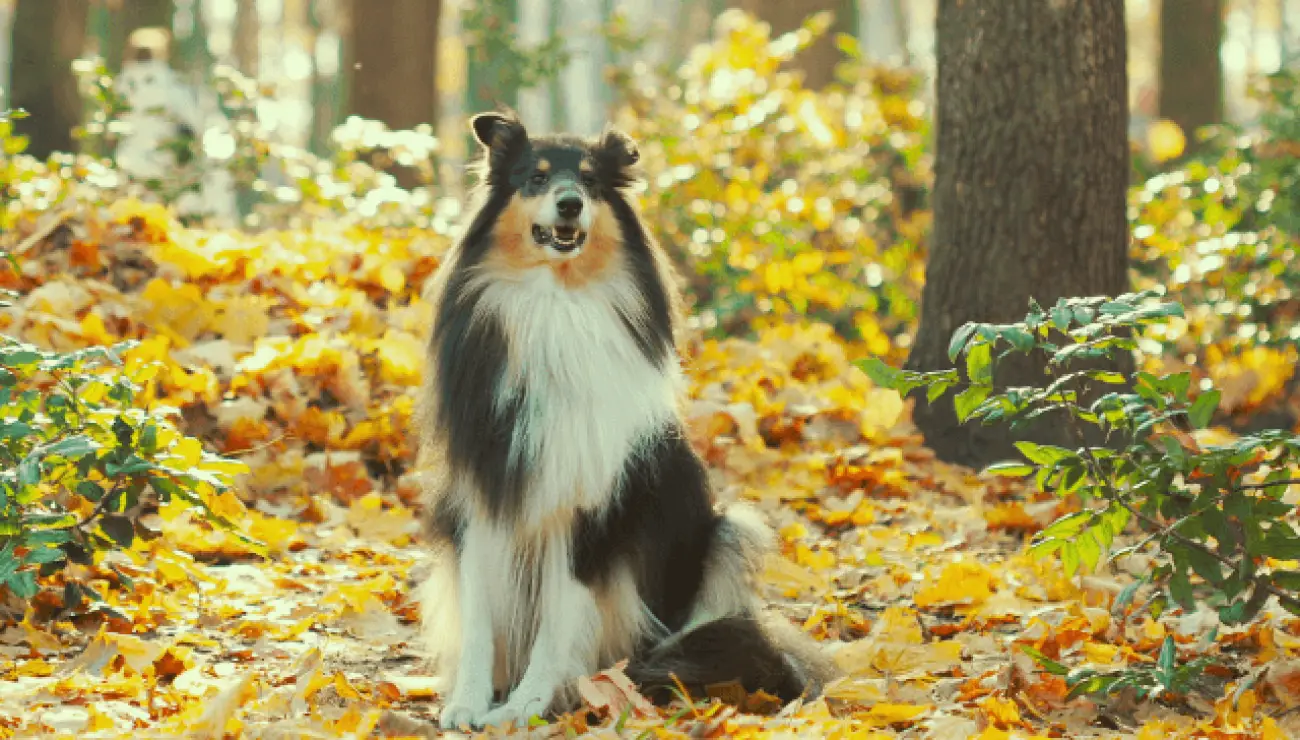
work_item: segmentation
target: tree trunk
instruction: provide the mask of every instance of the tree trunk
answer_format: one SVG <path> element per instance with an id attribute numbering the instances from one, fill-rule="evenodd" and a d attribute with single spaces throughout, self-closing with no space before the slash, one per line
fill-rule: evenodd
<path id="1" fill-rule="evenodd" d="M 349 112 L 364 118 L 381 121 L 394 130 L 412 129 L 421 124 L 436 125 L 436 64 L 440 0 L 352 0 L 347 71 L 349 75 Z M 405 188 L 418 184 L 417 172 L 405 167 L 391 166 L 386 168 L 393 173 Z"/>
<path id="2" fill-rule="evenodd" d="M 951 368 L 946 352 L 952 333 L 966 321 L 1011 322 L 1024 318 L 1031 297 L 1048 307 L 1060 298 L 1123 293 L 1128 289 L 1126 202 L 1128 175 L 1125 19 L 1122 0 L 940 0 L 937 19 L 937 142 L 933 237 L 917 338 L 907 364 L 913 370 Z M 955 421 L 950 394 L 930 406 L 918 397 L 914 420 L 941 459 L 975 466 L 1016 455 L 1004 426 L 960 425 Z M 1041 368 L 1025 363 L 1004 362 L 995 378 L 998 387 L 1043 383 Z M 1060 420 L 1051 420 L 1016 437 L 1050 441 L 1059 439 Z"/>
<path id="3" fill-rule="evenodd" d="M 391 129 L 410 129 L 420 124 L 430 124 L 435 120 L 436 56 L 440 4 L 438 0 L 352 0 L 349 73 L 351 77 L 349 110 L 354 114 L 386 123 Z"/>
<path id="4" fill-rule="evenodd" d="M 260 20 L 258 14 L 256 0 L 238 0 L 232 42 L 232 52 L 236 67 L 242 74 L 252 78 L 257 78 L 260 64 Z"/>
<path id="5" fill-rule="evenodd" d="M 71 64 L 83 51 L 89 11 L 89 0 L 19 0 L 15 14 L 10 107 L 25 109 L 31 116 L 16 123 L 16 131 L 29 137 L 28 153 L 44 158 L 56 151 L 73 152 L 76 147 L 73 130 L 81 122 L 82 106 Z"/>
<path id="6" fill-rule="evenodd" d="M 843 59 L 834 37 L 839 33 L 855 34 L 854 21 L 856 0 L 734 0 L 733 5 L 757 17 L 771 25 L 773 38 L 799 28 L 811 16 L 824 10 L 834 13 L 834 20 L 830 29 L 817 39 L 815 43 L 795 57 L 793 64 L 804 72 L 804 85 L 812 89 L 819 89 L 833 81 L 836 65 Z"/>
<path id="7" fill-rule="evenodd" d="M 1159 115 L 1178 124 L 1186 135 L 1189 151 L 1196 148 L 1195 132 L 1201 127 L 1222 122 L 1224 113 L 1223 74 L 1220 52 L 1224 32 L 1223 0 L 1162 0 L 1160 15 L 1160 32 Z"/>

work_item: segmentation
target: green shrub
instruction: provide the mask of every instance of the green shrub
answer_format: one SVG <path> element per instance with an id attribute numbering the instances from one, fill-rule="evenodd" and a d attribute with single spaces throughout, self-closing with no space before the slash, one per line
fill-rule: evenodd
<path id="1" fill-rule="evenodd" d="M 1063 299 L 1048 310 L 1034 304 L 1023 322 L 1003 325 L 967 323 L 954 333 L 948 351 L 953 362 L 964 356 L 960 368 L 931 372 L 902 371 L 873 358 L 859 364 L 876 382 L 904 393 L 924 387 L 932 399 L 957 386 L 954 406 L 959 420 L 1019 425 L 1047 412 L 1062 412 L 1077 447 L 1069 448 L 1023 441 L 1016 443 L 1024 459 L 991 465 L 986 471 L 1011 476 L 1031 476 L 1040 489 L 1079 503 L 1081 508 L 1060 518 L 1034 536 L 1031 553 L 1059 557 L 1068 575 L 1138 553 L 1150 553 L 1154 565 L 1117 599 L 1116 609 L 1127 607 L 1143 583 L 1154 587 L 1147 609 L 1157 617 L 1171 602 L 1191 612 L 1201 603 L 1216 609 L 1222 623 L 1237 624 L 1252 620 L 1272 596 L 1291 613 L 1300 614 L 1300 535 L 1295 528 L 1294 505 L 1283 500 L 1300 456 L 1300 437 L 1283 430 L 1263 431 L 1219 444 L 1202 444 L 1182 429 L 1206 427 L 1219 403 L 1220 391 L 1208 386 L 1193 394 L 1190 374 L 1136 372 L 1129 376 L 1097 369 L 1076 369 L 1080 363 L 1136 350 L 1145 332 L 1184 314 L 1180 304 L 1155 300 L 1157 293 L 1145 292 L 1110 298 Z M 1137 687 L 1174 691 L 1183 674 L 1170 667 L 1143 674 L 1070 673 L 1070 684 L 1088 692 Z M 996 362 L 1013 353 L 1042 359 L 1047 372 L 1041 386 L 999 387 L 993 383 Z M 1141 539 L 1112 551 L 1118 536 L 1132 526 Z"/>
<path id="2" fill-rule="evenodd" d="M 6 335 L 0 335 L 0 587 L 19 600 L 31 601 L 43 587 L 39 579 L 65 571 L 70 563 L 91 565 L 98 551 L 131 548 L 137 538 L 151 539 L 159 535 L 142 516 L 178 500 L 205 521 L 230 531 L 257 550 L 259 544 L 239 533 L 231 517 L 244 509 L 230 490 L 234 477 L 246 470 L 243 464 L 208 453 L 199 440 L 182 434 L 175 424 L 180 413 L 162 407 L 148 411 L 134 404 L 139 384 L 154 367 L 142 364 L 127 370 L 120 358 L 134 343 L 129 342 L 68 352 L 51 352 Z M 67 578 L 44 581 L 62 589 L 61 602 L 66 610 L 78 610 L 102 598 L 90 585 Z M 5 138 L 7 155 L 0 166 L 8 169 L 22 142 Z M 8 115 L 0 117 L 0 130 L 7 129 Z"/>

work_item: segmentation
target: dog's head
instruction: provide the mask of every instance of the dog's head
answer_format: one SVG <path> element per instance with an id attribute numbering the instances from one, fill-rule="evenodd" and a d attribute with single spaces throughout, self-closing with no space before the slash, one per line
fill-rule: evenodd
<path id="1" fill-rule="evenodd" d="M 523 245 L 533 251 L 531 260 L 527 255 L 516 255 L 530 262 L 574 260 L 601 240 L 615 237 L 616 221 L 610 210 L 610 202 L 637 179 L 633 168 L 639 160 L 638 149 L 628 136 L 611 127 L 594 140 L 568 136 L 530 137 L 522 123 L 511 114 L 493 112 L 476 115 L 470 121 L 475 137 L 484 149 L 483 166 L 488 187 L 509 197 L 504 221 L 521 233 Z"/>

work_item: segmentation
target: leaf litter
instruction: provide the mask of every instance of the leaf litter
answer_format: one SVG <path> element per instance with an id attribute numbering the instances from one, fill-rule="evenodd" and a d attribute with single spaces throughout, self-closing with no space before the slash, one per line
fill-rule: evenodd
<path id="1" fill-rule="evenodd" d="M 20 298 L 0 314 L 6 332 L 64 349 L 141 337 L 127 363 L 160 363 L 145 398 L 183 411 L 187 431 L 252 468 L 222 511 L 266 547 L 266 554 L 189 516 L 181 503 L 152 513 L 163 535 L 62 575 L 102 586 L 103 604 L 77 618 L 8 598 L 0 641 L 0 737 L 433 737 L 444 685 L 420 662 L 412 584 L 429 564 L 419 541 L 411 420 L 429 308 L 417 291 L 446 245 L 446 236 L 330 228 L 242 235 L 183 229 L 152 206 L 119 202 L 109 213 L 86 215 L 94 249 L 37 249 L 25 258 Z M 1157 619 L 1140 609 L 1142 589 L 1118 609 L 1117 600 L 1145 569 L 1139 559 L 1067 578 L 1058 562 L 1029 558 L 1025 538 L 1068 510 L 1068 504 L 1014 482 L 938 462 L 922 443 L 898 394 L 876 388 L 850 363 L 868 349 L 843 343 L 823 324 L 764 328 L 754 340 L 693 338 L 687 349 L 689 430 L 724 500 L 743 499 L 763 509 L 781 539 L 760 584 L 774 608 L 830 646 L 843 673 L 818 699 L 788 705 L 726 685 L 661 709 L 646 702 L 617 665 L 579 682 L 583 709 L 518 732 L 538 737 L 967 737 L 1284 738 L 1300 730 L 1300 621 L 1273 607 L 1248 626 L 1221 626 L 1214 612 L 1170 610 Z M 1108 699 L 1067 698 L 1066 682 L 1031 658 L 1104 669 L 1156 665 L 1163 652 L 1214 659 L 1187 696 L 1140 702 L 1125 693 Z"/>

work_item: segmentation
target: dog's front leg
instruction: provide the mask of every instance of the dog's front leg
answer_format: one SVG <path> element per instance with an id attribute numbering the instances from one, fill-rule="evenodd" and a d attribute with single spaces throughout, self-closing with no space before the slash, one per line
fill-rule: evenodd
<path id="1" fill-rule="evenodd" d="M 540 614 L 538 629 L 524 674 L 504 704 L 488 713 L 483 724 L 500 726 L 511 722 L 522 728 L 532 716 L 545 714 L 551 708 L 556 696 L 571 680 L 595 672 L 602 621 L 597 602 L 591 590 L 575 578 L 571 570 L 568 543 L 553 542 L 545 551 L 539 604 Z"/>
<path id="2" fill-rule="evenodd" d="M 500 555 L 491 551 L 489 533 L 480 524 L 471 524 L 465 532 L 458 564 L 458 582 L 461 638 L 460 651 L 454 686 L 441 714 L 440 723 L 444 730 L 467 726 L 481 727 L 491 704 L 493 689 L 494 630 L 490 584 L 492 558 Z"/>

